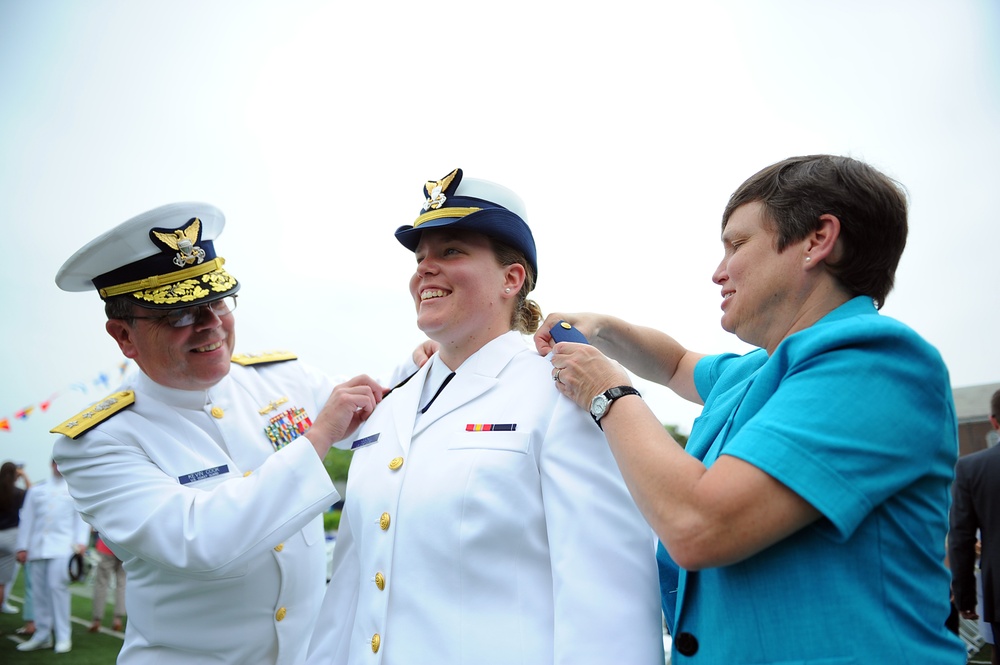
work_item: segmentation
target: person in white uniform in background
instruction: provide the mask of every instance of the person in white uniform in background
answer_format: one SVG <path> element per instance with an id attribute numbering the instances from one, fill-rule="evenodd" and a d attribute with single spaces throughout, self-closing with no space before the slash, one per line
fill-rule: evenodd
<path id="1" fill-rule="evenodd" d="M 127 575 L 126 600 L 129 617 L 119 663 L 295 664 L 302 661 L 321 601 L 325 582 L 325 548 L 321 514 L 340 498 L 322 462 L 332 442 L 344 438 L 371 414 L 385 390 L 365 375 L 335 387 L 330 379 L 298 362 L 292 354 L 234 355 L 237 281 L 225 269 L 212 243 L 225 226 L 220 210 L 205 203 L 176 203 L 141 214 L 88 243 L 63 265 L 55 281 L 69 292 L 97 289 L 105 304 L 107 331 L 141 371 L 116 393 L 53 430 L 63 435 L 53 451 L 80 511 L 122 561 Z"/>
<path id="2" fill-rule="evenodd" d="M 416 270 L 409 282 L 420 330 L 441 346 L 430 362 L 385 398 L 352 440 L 353 456 L 330 582 L 309 651 L 309 664 L 367 664 L 434 663 L 438 665 L 662 664 L 664 660 L 653 534 L 631 499 L 596 423 L 555 389 L 548 364 L 521 336 L 533 332 L 542 318 L 537 304 L 526 299 L 537 278 L 536 248 L 521 200 L 511 190 L 488 181 L 465 179 L 458 168 L 443 179 L 425 184 L 426 205 L 413 225 L 399 228 L 395 237 L 416 256 Z"/>
<path id="3" fill-rule="evenodd" d="M 55 653 L 66 653 L 72 649 L 70 616 L 69 561 L 74 554 L 83 554 L 88 547 L 90 530 L 75 508 L 59 470 L 53 461 L 51 477 L 45 482 L 33 485 L 28 491 L 20 515 L 20 523 L 17 538 L 17 560 L 23 564 L 30 562 L 29 573 L 31 577 L 36 630 L 30 639 L 16 646 L 19 651 L 31 651 L 54 647 Z"/>

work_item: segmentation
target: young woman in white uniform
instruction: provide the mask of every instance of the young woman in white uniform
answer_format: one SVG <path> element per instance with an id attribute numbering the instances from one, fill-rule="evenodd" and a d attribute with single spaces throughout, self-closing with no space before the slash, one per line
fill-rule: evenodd
<path id="1" fill-rule="evenodd" d="M 425 186 L 426 205 L 413 225 L 399 228 L 395 237 L 416 255 L 416 270 L 409 283 L 420 330 L 441 345 L 438 354 L 386 397 L 350 443 L 354 451 L 334 561 L 334 569 L 310 648 L 309 663 L 432 663 L 436 665 L 664 663 L 653 534 L 631 499 L 595 420 L 554 389 L 550 364 L 527 345 L 521 334 L 533 333 L 542 318 L 539 308 L 525 297 L 534 287 L 537 271 L 535 246 L 521 201 L 512 191 L 493 183 L 462 178 L 461 169 Z"/>

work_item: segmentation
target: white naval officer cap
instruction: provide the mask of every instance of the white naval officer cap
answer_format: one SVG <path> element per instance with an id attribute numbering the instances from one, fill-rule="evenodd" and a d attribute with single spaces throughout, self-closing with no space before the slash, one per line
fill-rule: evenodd
<path id="1" fill-rule="evenodd" d="M 426 182 L 423 189 L 425 200 L 424 205 L 415 221 L 410 225 L 399 226 L 394 235 L 400 243 L 411 251 L 415 251 L 423 231 L 432 228 L 448 227 L 472 230 L 494 238 L 522 252 L 525 256 L 537 281 L 538 270 L 536 245 L 527 221 L 526 207 L 523 201 L 515 192 L 500 184 L 480 179 L 464 178 L 462 169 L 456 168 L 440 180 Z"/>
<path id="2" fill-rule="evenodd" d="M 132 218 L 90 241 L 66 261 L 58 271 L 54 281 L 64 291 L 87 291 L 95 287 L 103 300 L 120 295 L 130 295 L 139 306 L 155 309 L 172 309 L 213 301 L 237 293 L 240 284 L 224 269 L 225 259 L 216 255 L 213 241 L 222 233 L 226 219 L 219 209 L 207 203 L 181 202 L 161 206 Z"/>

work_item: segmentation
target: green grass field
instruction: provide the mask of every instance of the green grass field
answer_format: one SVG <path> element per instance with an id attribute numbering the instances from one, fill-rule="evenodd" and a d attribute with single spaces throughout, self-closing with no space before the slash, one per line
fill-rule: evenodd
<path id="1" fill-rule="evenodd" d="M 969 664 L 984 665 L 989 665 L 991 662 L 992 650 L 992 646 L 986 643 L 980 651 L 970 656 L 968 660 Z"/>
<path id="2" fill-rule="evenodd" d="M 71 665 L 114 665 L 122 645 L 122 637 L 110 632 L 88 633 L 92 611 L 91 587 L 80 583 L 71 584 L 72 597 L 71 604 L 73 649 L 69 654 L 55 654 L 51 649 L 28 652 L 17 652 L 16 645 L 24 640 L 14 632 L 24 624 L 20 614 L 0 614 L 0 662 L 9 665 L 30 665 L 41 662 L 50 665 L 55 662 Z M 24 573 L 22 569 L 11 595 L 11 604 L 20 608 L 24 594 Z M 112 606 L 110 601 L 106 607 L 106 612 L 103 624 L 107 630 L 112 624 Z M 113 591 L 108 595 L 111 602 Z"/>
<path id="3" fill-rule="evenodd" d="M 108 630 L 113 620 L 111 602 L 106 605 L 102 633 L 88 633 L 91 614 L 91 587 L 82 583 L 71 584 L 72 595 L 71 608 L 73 650 L 67 654 L 55 654 L 50 650 L 41 650 L 30 652 L 18 652 L 15 646 L 24 639 L 14 633 L 23 623 L 21 615 L 0 614 L 0 663 L 7 665 L 22 665 L 62 663 L 69 665 L 113 665 L 122 646 L 122 636 Z M 24 594 L 23 569 L 12 591 L 12 604 L 20 608 Z M 991 647 L 987 643 L 982 650 L 969 658 L 969 663 L 988 665 L 991 661 Z"/>

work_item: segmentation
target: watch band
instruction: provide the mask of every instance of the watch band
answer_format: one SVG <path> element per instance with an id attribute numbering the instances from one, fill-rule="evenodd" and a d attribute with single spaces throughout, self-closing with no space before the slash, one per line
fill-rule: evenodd
<path id="1" fill-rule="evenodd" d="M 600 414 L 595 415 L 592 410 L 591 414 L 599 428 L 603 430 L 603 427 L 600 421 L 607 414 L 615 400 L 628 395 L 635 395 L 641 397 L 640 392 L 632 386 L 622 385 L 610 389 L 604 392 L 601 396 L 605 401 L 604 407 Z"/>

